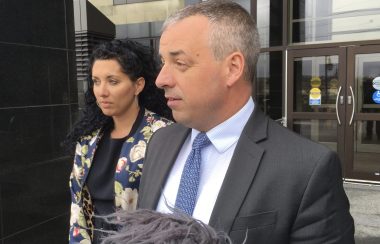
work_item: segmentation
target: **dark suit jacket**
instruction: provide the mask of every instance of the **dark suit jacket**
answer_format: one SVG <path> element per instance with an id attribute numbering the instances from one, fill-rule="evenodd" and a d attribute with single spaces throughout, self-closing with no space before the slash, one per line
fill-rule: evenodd
<path id="1" fill-rule="evenodd" d="M 246 237 L 246 243 L 260 244 L 303 243 L 338 243 L 347 244 L 354 243 L 354 223 L 349 211 L 349 203 L 343 188 L 340 162 L 336 154 L 324 146 L 304 138 L 281 126 L 264 115 L 256 106 L 255 111 L 251 116 L 244 129 L 237 145 L 214 207 L 209 224 L 218 230 L 222 230 L 229 234 L 234 243 L 242 243 Z M 158 130 L 153 136 L 148 146 L 145 158 L 143 174 L 141 180 L 138 207 L 143 208 L 155 209 L 159 199 L 167 177 L 176 158 L 190 130 L 178 124 Z"/>

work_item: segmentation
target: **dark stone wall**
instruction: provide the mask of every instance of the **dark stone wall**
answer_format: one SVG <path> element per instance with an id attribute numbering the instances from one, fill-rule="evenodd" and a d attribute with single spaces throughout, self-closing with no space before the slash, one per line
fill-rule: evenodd
<path id="1" fill-rule="evenodd" d="M 68 180 L 72 165 L 71 156 L 64 152 L 60 145 L 77 115 L 78 107 L 78 98 L 75 65 L 74 21 L 72 0 L 0 0 L 0 244 L 68 243 L 69 211 L 70 199 Z"/>

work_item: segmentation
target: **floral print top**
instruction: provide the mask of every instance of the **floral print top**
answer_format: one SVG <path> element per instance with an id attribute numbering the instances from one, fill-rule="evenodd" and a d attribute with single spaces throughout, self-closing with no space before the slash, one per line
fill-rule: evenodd
<path id="1" fill-rule="evenodd" d="M 138 189 L 143 166 L 143 162 L 146 146 L 153 133 L 160 128 L 164 127 L 172 122 L 149 111 L 145 110 L 144 116 L 141 123 L 135 133 L 131 136 L 127 138 L 123 144 L 115 171 L 115 209 L 134 210 L 136 207 L 138 195 Z M 77 144 L 75 152 L 73 169 L 71 174 L 69 183 L 71 192 L 71 209 L 69 243 L 91 244 L 93 232 L 92 228 L 93 209 L 88 189 L 85 184 L 97 146 L 103 134 L 102 130 L 98 129 L 90 135 L 82 137 Z"/>

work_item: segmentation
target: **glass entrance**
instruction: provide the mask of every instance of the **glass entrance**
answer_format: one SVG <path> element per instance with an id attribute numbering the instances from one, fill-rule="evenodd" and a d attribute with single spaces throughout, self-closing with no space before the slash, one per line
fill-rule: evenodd
<path id="1" fill-rule="evenodd" d="M 302 135 L 327 146 L 338 153 L 341 159 L 344 177 L 356 179 L 380 181 L 380 53 L 376 53 L 372 48 L 354 47 L 343 47 L 339 48 L 329 48 L 309 50 L 295 50 L 289 51 L 288 74 L 288 108 L 288 127 L 298 133 Z M 379 99 L 376 98 L 379 93 Z"/>
<path id="2" fill-rule="evenodd" d="M 348 64 L 347 96 L 346 117 L 348 124 L 345 131 L 348 139 L 346 142 L 347 154 L 351 160 L 347 163 L 347 177 L 380 181 L 380 51 L 380 46 L 369 46 L 365 47 L 348 47 L 348 56 L 351 58 Z"/>

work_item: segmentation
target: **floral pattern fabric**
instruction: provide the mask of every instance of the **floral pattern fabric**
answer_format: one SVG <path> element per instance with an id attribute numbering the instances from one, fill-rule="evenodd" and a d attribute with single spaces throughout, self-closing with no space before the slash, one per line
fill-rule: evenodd
<path id="1" fill-rule="evenodd" d="M 122 147 L 115 171 L 115 209 L 132 210 L 136 209 L 138 194 L 138 190 L 143 167 L 143 161 L 147 144 L 150 138 L 155 131 L 171 123 L 170 121 L 155 114 L 145 109 L 145 113 L 141 123 L 134 135 L 127 138 Z M 77 144 L 75 152 L 73 169 L 70 177 L 71 205 L 69 243 L 91 244 L 92 232 L 92 223 L 93 209 L 91 201 L 86 185 L 86 179 L 90 169 L 97 146 L 103 134 L 102 130 L 98 129 L 90 135 L 82 137 Z"/>

